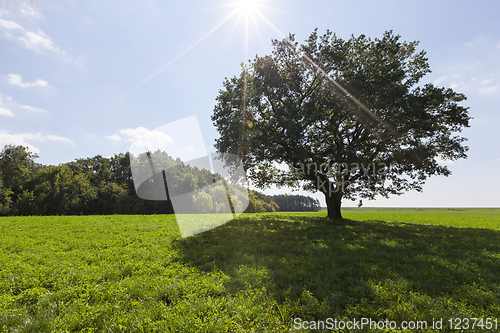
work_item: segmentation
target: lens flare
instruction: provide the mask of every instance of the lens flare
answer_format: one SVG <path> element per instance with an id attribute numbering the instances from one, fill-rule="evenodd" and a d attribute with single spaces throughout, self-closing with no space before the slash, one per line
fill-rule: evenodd
<path id="1" fill-rule="evenodd" d="M 237 6 L 241 12 L 246 14 L 250 14 L 254 12 L 258 9 L 259 1 L 255 0 L 238 0 Z"/>

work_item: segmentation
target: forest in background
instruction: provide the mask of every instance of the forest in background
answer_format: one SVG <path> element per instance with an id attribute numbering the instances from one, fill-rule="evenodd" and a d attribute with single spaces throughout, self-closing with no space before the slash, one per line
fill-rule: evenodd
<path id="1" fill-rule="evenodd" d="M 97 215 L 120 214 L 167 214 L 174 213 L 171 205 L 164 201 L 152 201 L 139 198 L 136 194 L 132 178 L 129 154 L 116 154 L 108 159 L 99 155 L 88 158 L 83 158 L 55 166 L 45 166 L 36 162 L 38 155 L 23 146 L 6 145 L 0 153 L 0 215 Z M 245 212 L 250 213 L 285 211 L 316 211 L 320 209 L 319 200 L 310 197 L 298 195 L 283 195 L 269 196 L 249 189 L 249 205 Z M 207 183 L 207 179 L 217 180 L 218 175 L 214 175 L 205 170 L 200 170 L 178 162 L 177 184 L 186 184 L 194 190 L 203 188 Z"/>

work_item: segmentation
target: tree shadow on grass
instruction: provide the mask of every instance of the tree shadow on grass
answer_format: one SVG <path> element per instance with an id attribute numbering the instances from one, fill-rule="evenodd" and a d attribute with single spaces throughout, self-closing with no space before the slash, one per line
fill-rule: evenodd
<path id="1" fill-rule="evenodd" d="M 448 315 L 452 317 L 479 315 L 483 317 L 500 317 L 500 232 L 487 229 L 460 228 L 406 223 L 390 223 L 379 221 L 359 221 L 347 220 L 333 222 L 321 217 L 270 215 L 254 215 L 230 222 L 223 226 L 195 236 L 176 241 L 174 246 L 179 250 L 179 261 L 206 271 L 221 270 L 232 278 L 226 288 L 228 294 L 251 288 L 265 288 L 268 296 L 287 312 L 285 321 L 297 316 L 318 320 L 330 317 L 369 317 L 376 319 L 408 320 L 419 317 L 423 319 Z"/>

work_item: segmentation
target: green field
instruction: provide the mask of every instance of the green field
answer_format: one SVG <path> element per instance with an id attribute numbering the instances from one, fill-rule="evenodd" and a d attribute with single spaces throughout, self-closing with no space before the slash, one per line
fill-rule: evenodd
<path id="1" fill-rule="evenodd" d="M 444 225 L 458 227 L 495 229 L 500 230 L 500 208 L 346 208 L 343 212 L 344 218 L 359 220 L 377 220 L 391 222 L 403 222 L 420 223 L 436 225 Z"/>
<path id="2" fill-rule="evenodd" d="M 324 213 L 286 213 L 245 215 L 218 228 L 187 238 L 181 238 L 173 216 L 167 215 L 135 216 L 116 216 L 0 217 L 0 332 L 293 332 L 295 317 L 308 322 L 328 319 L 347 320 L 365 318 L 398 322 L 417 320 L 429 322 L 443 318 L 443 330 L 406 330 L 410 332 L 500 332 L 500 209 L 447 210 L 443 209 L 361 209 L 344 209 L 344 221 L 335 224 L 324 218 Z M 479 318 L 474 329 L 462 322 L 460 330 L 450 330 L 448 320 L 455 318 Z M 365 329 L 353 332 L 369 332 Z"/>

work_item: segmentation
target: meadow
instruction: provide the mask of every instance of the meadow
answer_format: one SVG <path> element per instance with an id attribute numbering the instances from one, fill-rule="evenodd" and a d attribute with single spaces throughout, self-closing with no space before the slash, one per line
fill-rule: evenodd
<path id="1" fill-rule="evenodd" d="M 389 330 L 379 329 L 340 330 L 348 332 L 494 332 L 500 329 L 500 209 L 454 209 L 344 209 L 344 221 L 335 224 L 324 218 L 325 213 L 294 213 L 248 214 L 209 231 L 182 239 L 173 215 L 56 216 L 52 217 L 0 217 L 0 332 L 293 332 L 308 331 L 296 326 L 297 320 L 311 323 L 330 318 L 347 321 L 366 317 L 375 321 L 390 320 L 398 323 L 416 320 L 428 323 L 428 329 Z M 431 324 L 443 318 L 443 329 L 432 329 Z M 474 321 L 463 318 L 481 318 Z"/>

